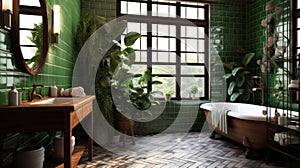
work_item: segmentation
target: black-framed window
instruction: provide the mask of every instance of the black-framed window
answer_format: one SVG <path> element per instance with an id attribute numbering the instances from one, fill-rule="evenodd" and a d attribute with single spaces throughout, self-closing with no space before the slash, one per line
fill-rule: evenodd
<path id="1" fill-rule="evenodd" d="M 292 71 L 292 75 L 294 79 L 298 77 L 299 79 L 300 72 L 296 72 L 300 70 L 300 3 L 300 2 L 296 1 L 291 1 L 291 5 L 292 23 L 292 45 L 292 68 L 291 66 Z M 299 70 L 297 70 L 298 68 Z"/>
<path id="2" fill-rule="evenodd" d="M 124 33 L 133 31 L 141 33 L 142 37 L 135 43 L 134 47 L 136 50 L 136 59 L 133 68 L 134 73 L 141 72 L 147 68 L 151 70 L 153 76 L 164 83 L 160 85 L 149 86 L 149 90 L 161 91 L 166 92 L 170 90 L 176 91 L 172 98 L 181 99 L 189 99 L 189 91 L 192 86 L 197 86 L 199 91 L 196 96 L 201 99 L 208 99 L 209 93 L 209 78 L 208 74 L 209 54 L 209 4 L 186 2 L 182 2 L 158 0 L 146 0 L 142 1 L 130 0 L 118 0 L 117 9 L 117 16 L 122 18 L 128 21 L 128 27 Z"/>

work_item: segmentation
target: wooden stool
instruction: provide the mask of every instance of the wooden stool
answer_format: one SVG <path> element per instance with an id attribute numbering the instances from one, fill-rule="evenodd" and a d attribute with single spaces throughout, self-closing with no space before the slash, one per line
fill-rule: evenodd
<path id="1" fill-rule="evenodd" d="M 134 135 L 133 124 L 134 126 L 134 121 L 130 120 L 120 120 L 122 121 L 118 121 L 117 124 L 118 129 L 125 131 L 123 133 L 123 146 L 125 146 L 127 131 L 127 129 L 130 129 L 131 138 L 132 138 L 133 145 L 135 145 Z"/>

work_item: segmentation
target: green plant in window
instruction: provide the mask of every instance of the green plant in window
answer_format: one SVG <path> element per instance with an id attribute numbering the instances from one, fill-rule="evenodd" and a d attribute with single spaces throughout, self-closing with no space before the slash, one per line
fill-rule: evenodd
<path id="1" fill-rule="evenodd" d="M 43 40 L 43 24 L 42 23 L 38 24 L 34 24 L 34 28 L 31 32 L 32 37 L 29 37 L 30 41 L 34 44 L 37 50 L 36 51 L 33 57 L 27 61 L 27 63 L 29 66 L 30 64 L 32 69 L 36 69 L 39 64 L 39 61 L 42 54 Z"/>
<path id="2" fill-rule="evenodd" d="M 169 97 L 173 95 L 175 92 L 172 90 L 170 90 L 166 92 L 165 95 Z"/>
<path id="3" fill-rule="evenodd" d="M 223 63 L 225 68 L 227 72 L 225 75 L 225 80 L 229 83 L 228 87 L 227 92 L 230 97 L 230 101 L 238 101 L 236 100 L 243 101 L 248 101 L 250 98 L 251 89 L 253 86 L 253 81 L 250 75 L 250 71 L 249 71 L 247 66 L 251 60 L 254 56 L 254 53 L 248 53 L 247 55 L 246 53 L 241 62 L 242 63 L 239 62 Z"/>
<path id="4" fill-rule="evenodd" d="M 197 86 L 192 86 L 190 89 L 190 93 L 195 94 L 197 94 L 199 90 Z"/>

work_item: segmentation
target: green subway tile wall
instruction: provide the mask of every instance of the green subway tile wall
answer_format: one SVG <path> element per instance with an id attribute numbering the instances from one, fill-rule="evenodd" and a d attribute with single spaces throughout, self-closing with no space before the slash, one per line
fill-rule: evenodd
<path id="1" fill-rule="evenodd" d="M 21 72 L 19 72 L 18 68 L 15 66 L 11 49 L 9 35 L 7 31 L 3 30 L 0 31 L 0 63 L 1 61 L 0 72 L 1 77 L 0 80 L 0 105 L 7 104 L 7 95 L 8 91 L 12 85 L 14 83 L 19 91 L 24 87 L 26 90 L 23 94 L 23 100 L 25 100 L 27 92 L 31 91 L 33 83 L 44 85 L 43 91 L 43 95 L 46 96 L 49 94 L 49 86 L 55 82 L 59 88 L 66 88 L 71 87 L 72 79 L 73 68 L 76 56 L 76 50 L 74 50 L 74 35 L 76 30 L 77 24 L 80 18 L 80 0 L 75 1 L 57 1 L 55 2 L 61 6 L 61 25 L 60 44 L 50 44 L 49 51 L 44 69 L 36 76 L 31 76 Z M 51 12 L 54 0 L 47 0 L 48 18 L 48 23 L 51 28 Z M 70 8 L 72 8 L 72 14 L 70 14 Z"/>
<path id="2" fill-rule="evenodd" d="M 82 9 L 82 14 L 90 13 L 91 14 L 100 16 L 104 17 L 108 20 L 112 20 L 116 18 L 116 0 L 81 0 L 82 6 L 81 11 Z"/>
<path id="3" fill-rule="evenodd" d="M 26 90 L 23 94 L 23 100 L 27 99 L 25 93 L 26 93 L 32 90 L 32 85 L 35 83 L 44 85 L 43 92 L 43 96 L 49 96 L 49 88 L 54 81 L 59 88 L 65 88 L 71 87 L 72 82 L 73 68 L 75 60 L 77 54 L 74 48 L 74 35 L 76 32 L 77 25 L 79 21 L 81 8 L 80 0 L 70 0 L 64 1 L 46 0 L 47 2 L 48 19 L 49 27 L 51 27 L 51 12 L 54 1 L 61 6 L 61 21 L 60 44 L 50 44 L 49 51 L 44 69 L 37 75 L 33 76 L 20 72 L 14 63 L 14 57 L 12 53 L 10 43 L 13 42 L 9 37 L 9 32 L 4 30 L 0 30 L 0 105 L 4 105 L 8 103 L 7 94 L 13 83 L 16 84 L 17 88 L 20 91 L 22 87 Z M 7 134 L 4 143 L 4 162 L 7 167 L 12 163 L 12 153 L 20 144 L 24 145 L 29 144 L 42 144 L 48 153 L 51 149 L 51 137 L 46 133 L 32 133 L 30 134 Z"/>
<path id="4" fill-rule="evenodd" d="M 211 23 L 210 21 L 211 27 L 211 40 L 212 50 L 215 50 L 214 54 L 218 54 L 224 62 L 228 62 L 236 60 L 236 51 L 240 48 L 244 48 L 246 51 L 246 39 L 245 35 L 246 31 L 246 6 L 244 3 L 224 2 L 211 2 L 210 9 L 211 7 Z"/>
<path id="5" fill-rule="evenodd" d="M 210 33 L 211 55 L 210 59 L 211 63 L 211 69 L 210 73 L 211 86 L 210 97 L 212 101 L 224 101 L 229 98 L 227 98 L 227 90 L 226 83 L 223 78 L 224 74 L 224 69 L 220 63 L 220 58 L 224 62 L 235 62 L 242 56 L 237 54 L 237 51 L 242 49 L 246 50 L 247 45 L 246 36 L 246 7 L 245 3 L 223 2 L 211 2 L 210 9 L 211 9 L 210 14 L 210 27 L 211 25 Z M 215 66 L 219 64 L 221 66 Z"/>

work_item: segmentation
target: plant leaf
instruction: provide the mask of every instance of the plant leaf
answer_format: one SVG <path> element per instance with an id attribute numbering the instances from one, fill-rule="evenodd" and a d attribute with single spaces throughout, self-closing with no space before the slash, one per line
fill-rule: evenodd
<path id="1" fill-rule="evenodd" d="M 230 98 L 230 101 L 235 102 L 233 101 L 237 101 L 236 100 L 240 95 L 240 93 L 238 92 L 236 92 L 232 94 Z"/>
<path id="2" fill-rule="evenodd" d="M 134 44 L 137 39 L 141 37 L 141 34 L 140 34 L 136 32 L 130 32 L 127 34 L 126 35 L 124 39 L 125 44 L 126 46 L 130 46 Z"/>
<path id="3" fill-rule="evenodd" d="M 243 101 L 249 101 L 250 99 L 250 92 L 244 92 L 241 97 Z"/>
<path id="4" fill-rule="evenodd" d="M 232 70 L 232 75 L 235 76 L 236 76 L 236 74 L 241 70 L 246 68 L 243 67 L 237 67 Z"/>
<path id="5" fill-rule="evenodd" d="M 228 91 L 228 95 L 230 95 L 231 96 L 233 92 L 236 85 L 236 83 L 237 82 L 233 81 L 229 84 Z"/>
<path id="6" fill-rule="evenodd" d="M 225 80 L 228 80 L 231 76 L 232 78 L 232 73 L 228 73 L 224 75 Z"/>
<path id="7" fill-rule="evenodd" d="M 151 83 L 152 85 L 155 84 L 164 84 L 160 81 L 152 81 Z"/>
<path id="8" fill-rule="evenodd" d="M 245 76 L 242 74 L 238 74 L 236 77 L 236 83 L 238 87 L 240 87 L 244 84 L 245 80 Z"/>
<path id="9" fill-rule="evenodd" d="M 251 60 L 254 56 L 256 54 L 252 53 L 247 53 L 249 54 L 246 54 L 242 61 L 242 64 L 245 66 L 247 66 Z"/>

